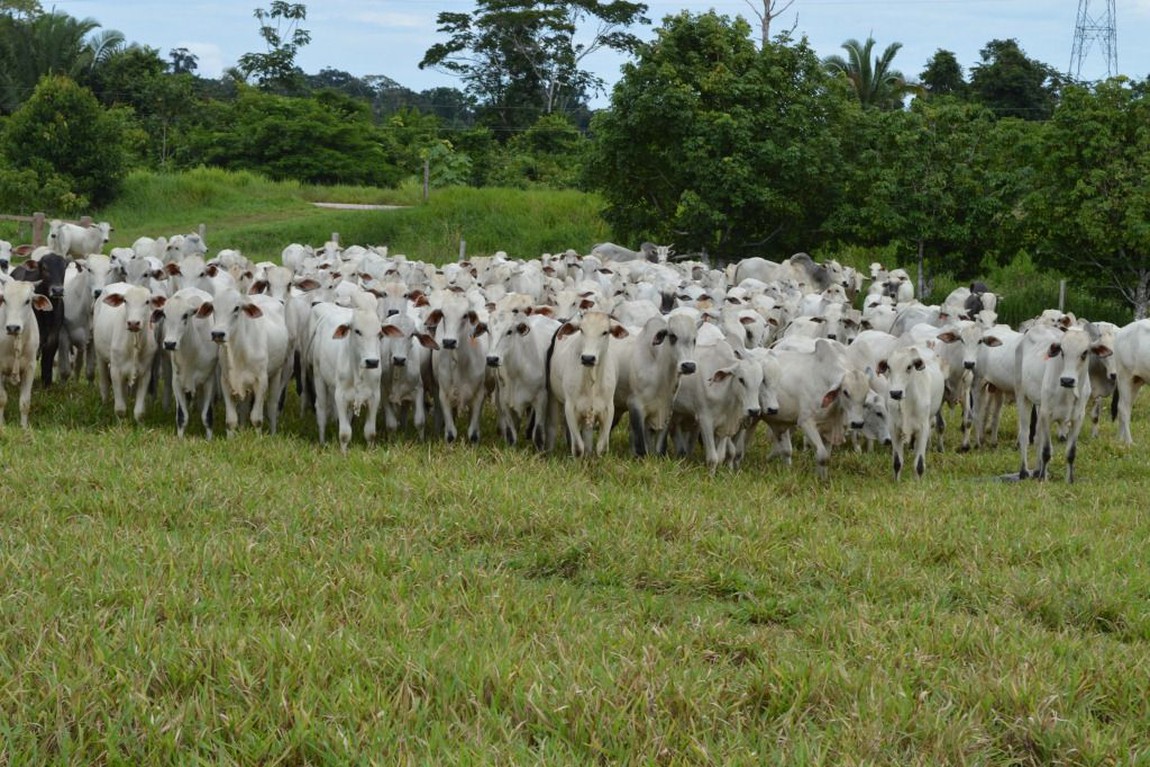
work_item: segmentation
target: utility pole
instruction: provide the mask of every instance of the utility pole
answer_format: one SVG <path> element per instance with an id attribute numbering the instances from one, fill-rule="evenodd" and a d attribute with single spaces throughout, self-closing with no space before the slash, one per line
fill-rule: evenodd
<path id="1" fill-rule="evenodd" d="M 1088 56 L 1095 41 L 1099 41 L 1106 67 L 1105 78 L 1119 75 L 1117 60 L 1117 44 L 1115 0 L 1094 0 L 1092 9 L 1091 0 L 1079 0 L 1071 58 L 1068 75 L 1075 80 L 1081 80 L 1083 62 Z"/>

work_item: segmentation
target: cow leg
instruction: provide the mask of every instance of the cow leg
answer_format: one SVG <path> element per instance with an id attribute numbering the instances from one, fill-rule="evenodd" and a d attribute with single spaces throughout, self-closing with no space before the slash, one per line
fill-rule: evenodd
<path id="1" fill-rule="evenodd" d="M 564 405 L 564 418 L 567 429 L 567 434 L 568 440 L 573 457 L 580 457 L 584 454 L 585 444 L 583 438 L 576 408 L 573 400 L 568 400 Z"/>
<path id="2" fill-rule="evenodd" d="M 600 421 L 600 429 L 596 446 L 596 453 L 599 457 L 605 455 L 608 449 L 611 435 L 614 412 L 614 407 L 609 396 Z"/>
<path id="3" fill-rule="evenodd" d="M 480 429 L 483 403 L 486 395 L 485 389 L 481 386 L 470 404 L 470 416 L 468 432 L 468 439 L 473 444 L 478 444 L 480 437 Z"/>
<path id="4" fill-rule="evenodd" d="M 817 473 L 820 479 L 825 480 L 829 477 L 828 467 L 830 455 L 830 451 L 823 441 L 816 423 L 811 419 L 805 419 L 798 424 L 809 444 L 814 447 L 816 455 L 816 465 Z"/>
<path id="5" fill-rule="evenodd" d="M 175 404 L 175 410 L 177 430 L 177 435 L 180 439 L 184 437 L 188 419 L 188 413 L 189 399 L 188 394 L 181 385 L 173 388 L 173 397 Z"/>
<path id="6" fill-rule="evenodd" d="M 149 386 L 153 379 L 151 367 L 145 367 L 142 372 L 140 379 L 135 383 L 135 403 L 133 413 L 134 418 L 137 423 L 142 423 L 145 412 Z"/>
<path id="7" fill-rule="evenodd" d="M 1118 424 L 1118 439 L 1128 445 L 1133 444 L 1131 429 L 1132 408 L 1134 399 L 1141 385 L 1139 381 L 1132 376 L 1120 374 L 1117 381 L 1118 404 L 1117 408 Z"/>
<path id="8" fill-rule="evenodd" d="M 449 394 L 446 390 L 441 389 L 439 393 L 440 412 L 442 417 L 445 437 L 447 442 L 452 443 L 457 439 L 457 433 L 452 405 Z"/>
<path id="9" fill-rule="evenodd" d="M 370 446 L 374 446 L 377 436 L 377 430 L 378 412 L 380 408 L 380 399 L 377 397 L 370 400 L 367 404 L 367 410 L 364 423 L 364 438 L 366 443 Z"/>
<path id="10" fill-rule="evenodd" d="M 123 373 L 117 368 L 114 369 L 109 365 L 109 373 L 113 398 L 114 412 L 117 417 L 122 417 L 126 415 L 126 408 L 124 388 L 124 380 Z"/>
<path id="11" fill-rule="evenodd" d="M 1071 434 L 1068 439 L 1066 453 L 1067 466 L 1066 473 L 1066 480 L 1068 484 L 1072 484 L 1075 479 L 1074 463 L 1076 458 L 1077 438 L 1077 429 L 1072 429 Z"/>
<path id="12" fill-rule="evenodd" d="M 337 389 L 335 396 L 335 406 L 338 429 L 338 437 L 340 449 L 342 453 L 346 454 L 352 435 L 352 428 L 351 417 L 346 397 L 340 396 Z"/>
<path id="13" fill-rule="evenodd" d="M 318 440 L 321 445 L 325 444 L 326 440 L 326 427 L 329 415 L 328 413 L 329 405 L 329 393 L 327 385 L 317 376 L 315 376 L 314 399 L 314 405 L 316 417 Z"/>
<path id="14" fill-rule="evenodd" d="M 1030 441 L 1031 415 L 1031 405 L 1025 396 L 1020 393 L 1015 396 L 1018 420 L 1018 432 L 1017 441 L 1020 453 L 1020 464 L 1019 479 L 1025 479 L 1030 476 L 1028 461 L 1028 453 Z"/>
<path id="15" fill-rule="evenodd" d="M 202 386 L 200 396 L 202 400 L 201 405 L 201 420 L 204 427 L 206 440 L 211 440 L 213 435 L 213 419 L 214 377 L 210 377 Z"/>
<path id="16" fill-rule="evenodd" d="M 227 376 L 224 376 L 224 381 L 222 385 L 222 395 L 225 407 L 225 421 L 227 437 L 231 438 L 235 435 L 239 422 L 237 406 L 233 392 L 230 385 L 227 381 Z"/>
<path id="17" fill-rule="evenodd" d="M 8 398 L 6 386 L 2 378 L 0 378 L 0 427 L 3 427 L 5 423 L 4 419 L 4 415 Z"/>
<path id="18" fill-rule="evenodd" d="M 19 400 L 20 424 L 23 429 L 29 429 L 29 417 L 34 375 L 34 366 L 30 366 L 25 375 L 22 376 Z M 0 382 L 0 389 L 4 385 Z"/>
<path id="19" fill-rule="evenodd" d="M 633 454 L 638 457 L 643 457 L 647 455 L 648 450 L 647 445 L 645 420 L 642 412 L 635 403 L 628 406 L 628 420 L 630 439 Z"/>

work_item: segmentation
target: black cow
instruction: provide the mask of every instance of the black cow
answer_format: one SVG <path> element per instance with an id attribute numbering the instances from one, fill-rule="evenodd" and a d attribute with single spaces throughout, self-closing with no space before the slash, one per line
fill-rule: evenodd
<path id="1" fill-rule="evenodd" d="M 51 301 L 52 307 L 50 311 L 36 311 L 35 315 L 40 333 L 40 352 L 42 384 L 47 387 L 52 384 L 53 368 L 64 325 L 64 280 L 67 262 L 64 257 L 54 253 L 48 253 L 35 260 L 29 260 L 13 268 L 10 276 L 15 279 L 37 283 L 35 292 L 46 297 Z"/>

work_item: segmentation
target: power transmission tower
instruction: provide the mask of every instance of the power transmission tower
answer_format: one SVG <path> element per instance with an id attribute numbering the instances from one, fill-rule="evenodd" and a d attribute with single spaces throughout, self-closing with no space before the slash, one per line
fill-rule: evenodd
<path id="1" fill-rule="evenodd" d="M 1088 57 L 1093 43 L 1098 40 L 1106 60 L 1106 77 L 1118 75 L 1115 0 L 1095 0 L 1094 9 L 1101 9 L 1101 15 L 1096 15 L 1092 12 L 1091 0 L 1079 0 L 1070 67 L 1068 74 L 1075 79 L 1081 79 L 1083 61 Z"/>

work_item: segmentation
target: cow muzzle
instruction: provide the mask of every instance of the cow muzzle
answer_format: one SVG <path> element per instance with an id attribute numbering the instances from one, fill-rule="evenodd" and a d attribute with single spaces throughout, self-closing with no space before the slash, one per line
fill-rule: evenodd
<path id="1" fill-rule="evenodd" d="M 380 366 L 380 360 L 377 358 L 371 358 L 364 360 L 364 367 L 367 369 L 378 369 Z"/>
<path id="2" fill-rule="evenodd" d="M 393 367 L 402 368 L 406 367 L 406 357 L 394 357 L 392 360 Z"/>
<path id="3" fill-rule="evenodd" d="M 1068 388 L 1072 389 L 1076 386 L 1077 380 L 1075 377 L 1067 377 L 1065 376 L 1060 378 L 1060 385 L 1064 388 Z"/>
<path id="4" fill-rule="evenodd" d="M 457 339 L 444 339 L 441 344 L 442 348 L 445 350 L 453 350 L 457 348 L 458 343 Z"/>
<path id="5" fill-rule="evenodd" d="M 680 366 L 680 374 L 693 374 L 696 369 L 696 362 L 683 362 Z"/>
<path id="6" fill-rule="evenodd" d="M 127 327 L 128 331 L 133 333 L 137 333 L 141 330 L 142 326 L 141 322 L 137 321 L 127 321 Z"/>
<path id="7" fill-rule="evenodd" d="M 596 365 L 597 359 L 596 355 L 583 354 L 580 358 L 581 364 L 586 367 L 592 367 Z"/>
<path id="8" fill-rule="evenodd" d="M 22 330 L 22 325 L 7 325 L 6 330 L 7 334 L 11 336 L 15 336 L 20 334 Z"/>
<path id="9" fill-rule="evenodd" d="M 862 421 L 850 421 L 850 428 L 853 430 L 860 430 L 864 427 L 865 423 Z"/>
<path id="10" fill-rule="evenodd" d="M 213 330 L 211 334 L 211 338 L 214 343 L 221 344 L 226 342 L 226 331 L 217 331 Z"/>
<path id="11" fill-rule="evenodd" d="M 975 368 L 976 362 L 972 360 L 967 360 L 969 361 L 964 361 L 964 369 L 973 371 Z"/>
<path id="12" fill-rule="evenodd" d="M 164 340 L 164 349 L 168 351 L 175 351 L 177 348 L 177 341 L 172 341 Z"/>
<path id="13" fill-rule="evenodd" d="M 889 395 L 892 400 L 901 400 L 903 396 L 903 390 L 890 390 Z"/>
<path id="14" fill-rule="evenodd" d="M 492 368 L 496 368 L 500 367 L 501 361 L 500 357 L 492 355 L 491 356 L 487 356 L 486 361 L 487 366 Z"/>

